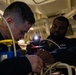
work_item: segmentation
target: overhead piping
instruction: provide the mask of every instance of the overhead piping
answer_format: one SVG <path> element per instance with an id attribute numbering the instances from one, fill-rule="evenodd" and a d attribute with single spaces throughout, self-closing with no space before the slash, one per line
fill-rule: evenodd
<path id="1" fill-rule="evenodd" d="M 76 14 L 76 9 L 74 9 L 68 13 L 64 15 L 65 17 L 69 18 L 74 15 Z"/>

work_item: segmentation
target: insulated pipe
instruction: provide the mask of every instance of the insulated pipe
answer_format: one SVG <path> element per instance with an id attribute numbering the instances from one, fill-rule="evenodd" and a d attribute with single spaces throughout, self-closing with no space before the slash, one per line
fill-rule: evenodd
<path id="1" fill-rule="evenodd" d="M 65 17 L 69 18 L 75 14 L 76 14 L 76 9 L 74 9 L 68 13 L 64 15 Z"/>
<path id="2" fill-rule="evenodd" d="M 49 22 L 47 18 L 42 18 L 36 21 L 36 23 L 39 23 L 41 21 L 45 23 L 46 32 L 49 36 L 50 32 L 50 27 Z"/>

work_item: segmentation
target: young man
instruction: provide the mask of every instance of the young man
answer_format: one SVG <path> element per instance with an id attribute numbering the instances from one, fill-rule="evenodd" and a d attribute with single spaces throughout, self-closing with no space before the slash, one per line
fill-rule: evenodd
<path id="1" fill-rule="evenodd" d="M 46 59 L 46 58 L 50 60 L 49 63 L 53 62 L 51 63 L 55 62 L 60 61 L 64 63 L 66 63 L 71 65 L 75 65 L 76 67 L 76 39 L 74 38 L 69 39 L 65 37 L 67 31 L 69 26 L 69 22 L 67 18 L 63 16 L 58 16 L 60 17 L 56 17 L 53 21 L 52 28 L 51 26 L 50 32 L 50 36 L 47 37 L 47 39 L 53 40 L 55 42 L 62 48 L 60 50 L 55 44 L 50 46 L 48 43 L 49 46 L 46 48 L 46 51 L 42 51 L 38 52 L 38 54 L 36 55 L 38 55 L 44 59 Z M 45 47 L 47 45 L 46 43 Z M 51 60 L 52 59 L 54 60 Z"/>
<path id="2" fill-rule="evenodd" d="M 70 65 L 76 66 L 76 39 L 74 38 L 69 39 L 65 37 L 67 31 L 69 26 L 69 22 L 67 18 L 63 16 L 58 16 L 60 17 L 56 17 L 53 21 L 53 22 L 52 26 L 50 30 L 50 35 L 46 38 L 52 40 L 58 44 L 61 48 L 60 50 L 58 46 L 57 48 L 57 45 L 54 44 L 50 45 L 51 41 L 50 43 L 46 41 L 44 41 L 43 40 L 42 45 L 45 45 L 46 49 L 47 50 L 42 50 L 38 51 L 37 55 L 41 57 L 46 64 L 52 64 L 52 63 L 60 61 L 60 62 L 69 64 Z M 57 68 L 57 72 L 58 70 L 60 72 L 61 70 L 62 74 L 68 75 L 67 69 L 64 68 L 60 69 L 62 68 Z M 75 75 L 75 71 L 73 68 L 73 75 Z"/>
<path id="3" fill-rule="evenodd" d="M 76 56 L 76 50 L 74 49 L 76 49 L 75 45 L 76 43 L 76 39 L 73 38 L 69 39 L 65 37 L 69 26 L 70 25 L 69 21 L 66 17 L 62 16 L 60 16 L 54 19 L 52 27 L 50 31 L 50 37 L 49 35 L 48 39 L 51 39 L 57 43 L 61 48 L 62 49 L 57 49 L 57 46 L 55 49 L 56 49 L 55 51 L 54 49 L 55 53 L 51 52 L 53 56 L 56 61 L 60 61 L 71 65 L 76 65 L 76 59 L 75 61 L 76 57 L 75 54 Z"/>
<path id="4" fill-rule="evenodd" d="M 16 1 L 18 2 L 15 2 L 9 5 L 5 10 L 3 16 L 8 23 L 12 31 L 14 37 L 16 41 L 17 41 L 22 38 L 23 38 L 25 33 L 27 33 L 27 32 L 32 25 L 33 25 L 35 21 L 33 13 L 27 4 L 26 4 L 22 2 Z M 0 75 L 26 75 L 30 73 L 31 72 L 33 72 L 40 73 L 43 65 L 43 62 L 41 58 L 35 55 L 28 55 L 24 57 L 15 57 L 8 59 L 6 59 L 1 62 L 0 63 Z M 11 36 L 5 21 L 2 19 L 0 23 L 0 40 L 9 39 L 11 39 Z"/>

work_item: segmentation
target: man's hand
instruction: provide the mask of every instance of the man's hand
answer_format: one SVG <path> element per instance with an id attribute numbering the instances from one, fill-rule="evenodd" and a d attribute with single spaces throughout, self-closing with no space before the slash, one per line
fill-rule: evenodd
<path id="1" fill-rule="evenodd" d="M 39 56 L 35 55 L 28 55 L 25 57 L 27 57 L 31 64 L 32 70 L 32 72 L 41 73 L 41 71 L 43 67 L 43 61 Z"/>
<path id="2" fill-rule="evenodd" d="M 47 51 L 42 49 L 43 50 L 38 50 L 36 54 L 37 55 L 42 59 L 44 60 L 42 61 L 46 64 L 51 64 L 55 62 L 55 61 L 52 55 Z"/>

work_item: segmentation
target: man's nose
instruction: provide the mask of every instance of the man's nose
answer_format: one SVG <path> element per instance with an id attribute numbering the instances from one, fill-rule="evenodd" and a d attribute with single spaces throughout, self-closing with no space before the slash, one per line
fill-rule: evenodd
<path id="1" fill-rule="evenodd" d="M 59 31 L 59 27 L 58 27 L 54 30 Z"/>
<path id="2" fill-rule="evenodd" d="M 24 38 L 24 35 L 21 35 L 21 38 Z"/>

